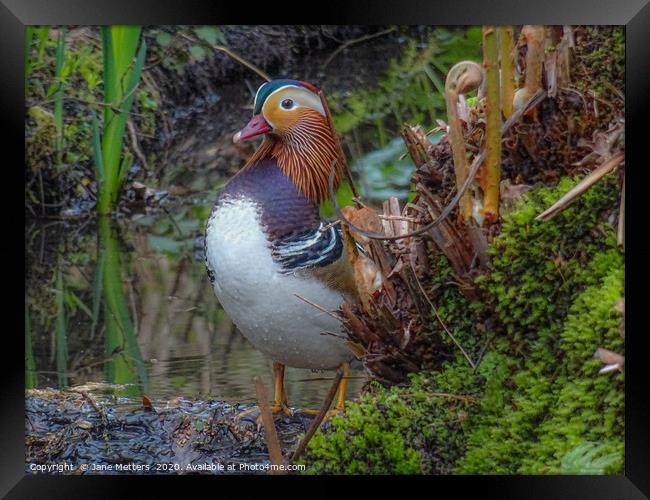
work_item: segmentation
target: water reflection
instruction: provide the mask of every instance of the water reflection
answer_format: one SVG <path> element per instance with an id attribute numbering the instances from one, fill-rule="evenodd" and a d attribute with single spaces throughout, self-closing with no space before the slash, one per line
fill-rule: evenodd
<path id="1" fill-rule="evenodd" d="M 116 223 L 108 217 L 102 215 L 98 220 L 98 248 L 94 288 L 93 308 L 96 312 L 100 309 L 99 300 L 103 305 L 104 331 L 104 352 L 105 358 L 104 369 L 105 379 L 108 383 L 127 385 L 126 394 L 131 395 L 148 392 L 148 378 L 128 306 L 122 280 L 123 270 L 122 265 L 124 260 L 119 242 L 119 232 Z M 98 323 L 97 313 L 93 314 L 93 326 Z"/>
<path id="2" fill-rule="evenodd" d="M 131 396 L 146 395 L 156 403 L 179 397 L 223 399 L 232 402 L 251 403 L 256 401 L 253 377 L 260 374 L 271 384 L 271 362 L 252 347 L 236 330 L 220 308 L 207 278 L 202 260 L 194 252 L 202 244 L 194 240 L 201 232 L 208 207 L 188 203 L 162 214 L 141 216 L 135 220 L 89 219 L 78 222 L 31 221 L 26 230 L 27 262 L 25 327 L 26 387 L 65 387 L 97 382 L 125 385 L 125 389 L 112 389 L 120 395 Z M 289 368 L 286 373 L 288 394 L 291 404 L 308 407 L 319 406 L 331 384 L 332 372 L 317 373 Z M 362 373 L 353 372 L 349 391 L 352 398 L 364 383 Z"/>

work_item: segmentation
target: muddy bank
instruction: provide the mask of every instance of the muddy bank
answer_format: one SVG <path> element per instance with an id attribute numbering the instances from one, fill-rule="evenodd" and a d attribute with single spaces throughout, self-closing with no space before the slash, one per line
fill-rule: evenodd
<path id="1" fill-rule="evenodd" d="M 26 474 L 44 472 L 71 475 L 94 474 L 208 474 L 265 473 L 264 466 L 270 464 L 263 430 L 256 423 L 257 413 L 252 413 L 235 422 L 235 416 L 247 408 L 245 405 L 231 405 L 223 401 L 177 398 L 145 405 L 134 399 L 110 397 L 93 391 L 91 385 L 66 391 L 44 390 L 31 390 L 26 392 Z M 276 426 L 283 454 L 288 455 L 296 446 L 309 425 L 311 416 L 297 415 L 292 417 L 285 416 L 276 418 Z"/>

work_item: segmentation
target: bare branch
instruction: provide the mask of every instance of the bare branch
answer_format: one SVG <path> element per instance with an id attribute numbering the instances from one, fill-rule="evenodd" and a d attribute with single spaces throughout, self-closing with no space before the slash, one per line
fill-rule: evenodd
<path id="1" fill-rule="evenodd" d="M 193 43 L 197 43 L 205 45 L 213 49 L 214 50 L 222 52 L 249 69 L 256 73 L 267 81 L 271 81 L 273 79 L 265 72 L 228 48 L 222 45 L 213 45 L 206 41 L 197 39 L 182 33 L 179 35 Z"/>
<path id="2" fill-rule="evenodd" d="M 266 389 L 260 377 L 255 375 L 255 383 L 259 406 L 265 433 L 265 438 L 271 462 L 274 465 L 280 466 L 284 464 L 284 459 L 281 450 L 277 433 L 273 419 L 272 413 L 268 401 L 268 397 Z M 281 468 L 276 471 L 272 471 L 272 473 L 280 474 L 284 473 Z"/>
<path id="3" fill-rule="evenodd" d="M 565 209 L 575 201 L 590 188 L 603 177 L 616 169 L 624 160 L 625 156 L 624 152 L 620 152 L 614 156 L 593 171 L 589 174 L 573 188 L 563 196 L 554 204 L 542 213 L 537 216 L 535 220 L 550 220 Z"/>
<path id="4" fill-rule="evenodd" d="M 323 64 L 321 70 L 324 71 L 325 69 L 337 55 L 345 49 L 352 45 L 385 35 L 392 32 L 397 28 L 392 27 L 391 28 L 375 33 L 363 36 L 359 38 L 352 40 L 346 42 L 339 46 L 328 58 Z"/>
<path id="5" fill-rule="evenodd" d="M 312 422 L 309 428 L 290 459 L 289 463 L 294 463 L 304 452 L 309 442 L 319 427 L 331 405 L 343 376 L 343 372 L 339 367 L 335 378 L 319 412 Z"/>

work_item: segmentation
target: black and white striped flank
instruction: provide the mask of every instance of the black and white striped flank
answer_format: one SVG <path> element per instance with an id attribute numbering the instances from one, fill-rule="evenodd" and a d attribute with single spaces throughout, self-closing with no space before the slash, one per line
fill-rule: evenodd
<path id="1" fill-rule="evenodd" d="M 301 268 L 326 266 L 335 262 L 342 256 L 343 244 L 340 230 L 336 227 L 330 227 L 327 231 L 322 231 L 324 225 L 322 221 L 317 229 L 299 234 L 295 237 L 284 239 L 273 244 L 272 253 L 274 260 L 279 263 L 284 272 L 290 272 Z"/>

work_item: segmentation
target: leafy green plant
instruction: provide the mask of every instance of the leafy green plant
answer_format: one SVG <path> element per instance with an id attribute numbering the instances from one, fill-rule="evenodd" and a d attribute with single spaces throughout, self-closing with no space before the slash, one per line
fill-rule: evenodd
<path id="1" fill-rule="evenodd" d="M 620 453 L 602 454 L 607 448 L 606 444 L 586 442 L 577 446 L 567 453 L 562 459 L 560 468 L 561 474 L 570 474 L 574 475 L 581 474 L 603 474 L 612 466 L 623 461 Z"/>
<path id="2" fill-rule="evenodd" d="M 370 124 L 384 128 L 383 120 L 393 120 L 401 126 L 405 121 L 434 124 L 437 117 L 444 117 L 445 104 L 443 80 L 450 66 L 462 59 L 471 59 L 476 60 L 480 59 L 481 27 L 471 27 L 465 30 L 440 29 L 431 34 L 427 43 L 420 46 L 413 41 L 406 45 L 400 56 L 391 61 L 385 78 L 377 83 L 376 87 L 358 89 L 344 96 L 335 92 L 327 96 L 332 110 L 334 124 L 339 133 L 346 134 L 364 124 Z M 379 132 L 380 145 L 387 140 Z"/>
<path id="3" fill-rule="evenodd" d="M 121 187 L 131 166 L 132 156 L 128 153 L 122 154 L 122 145 L 129 113 L 131 108 L 144 63 L 147 45 L 143 39 L 136 54 L 140 37 L 141 26 L 107 26 L 102 28 L 102 34 L 104 65 L 104 126 L 101 142 L 101 165 L 96 162 L 97 175 L 99 182 L 99 195 L 97 207 L 100 214 L 107 214 L 114 209 L 119 198 Z"/>
<path id="4" fill-rule="evenodd" d="M 427 129 L 434 127 L 438 118 L 446 119 L 443 80 L 449 68 L 459 60 L 470 59 L 478 60 L 480 56 L 481 27 L 471 27 L 466 29 L 437 29 L 429 35 L 426 43 L 418 44 L 414 39 L 405 44 L 398 57 L 392 59 L 384 77 L 373 86 L 365 86 L 346 93 L 333 92 L 326 95 L 333 115 L 333 123 L 338 132 L 345 136 L 343 141 L 354 169 L 360 178 L 360 192 L 366 198 L 378 200 L 390 196 L 412 199 L 415 193 L 410 189 L 410 174 L 413 168 L 409 159 L 403 157 L 402 140 L 399 131 L 404 123 L 421 124 Z M 370 163 L 381 164 L 377 170 Z"/>
<path id="5" fill-rule="evenodd" d="M 199 63 L 203 61 L 218 47 L 225 47 L 227 43 L 223 30 L 218 26 L 204 25 L 206 26 L 176 26 L 171 33 L 167 27 L 147 29 L 147 34 L 153 38 L 152 50 L 156 57 L 160 58 L 162 66 L 176 72 L 180 75 L 184 74 L 187 63 Z"/>

